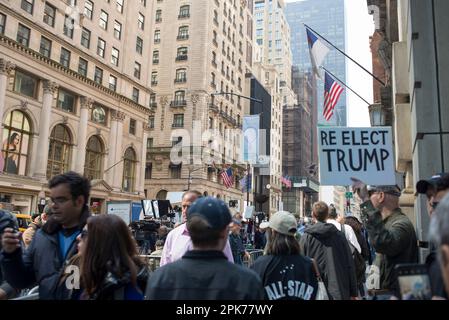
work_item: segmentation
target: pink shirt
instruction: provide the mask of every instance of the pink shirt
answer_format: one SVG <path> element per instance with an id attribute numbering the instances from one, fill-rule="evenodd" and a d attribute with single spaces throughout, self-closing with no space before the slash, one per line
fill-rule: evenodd
<path id="1" fill-rule="evenodd" d="M 193 249 L 193 247 L 190 236 L 185 223 L 173 229 L 168 235 L 162 252 L 160 266 L 173 262 L 182 258 L 183 255 L 188 251 Z M 224 249 L 223 252 L 227 258 L 231 263 L 234 263 L 233 257 L 230 245 L 228 240 Z"/>

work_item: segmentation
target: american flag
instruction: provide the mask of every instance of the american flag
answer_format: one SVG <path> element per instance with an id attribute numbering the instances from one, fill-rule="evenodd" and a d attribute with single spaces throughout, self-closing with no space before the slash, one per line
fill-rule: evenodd
<path id="1" fill-rule="evenodd" d="M 221 176 L 223 180 L 224 184 L 227 187 L 225 188 L 230 188 L 233 184 L 232 173 L 233 175 L 232 169 L 230 168 L 227 169 L 222 171 Z"/>
<path id="2" fill-rule="evenodd" d="M 323 115 L 328 122 L 333 115 L 333 111 L 344 89 L 327 73 L 329 72 L 325 72 L 325 76 L 324 101 L 324 106 Z"/>
<path id="3" fill-rule="evenodd" d="M 287 188 L 291 188 L 292 184 L 291 185 L 291 181 L 288 176 L 281 176 L 281 183 L 285 185 Z"/>

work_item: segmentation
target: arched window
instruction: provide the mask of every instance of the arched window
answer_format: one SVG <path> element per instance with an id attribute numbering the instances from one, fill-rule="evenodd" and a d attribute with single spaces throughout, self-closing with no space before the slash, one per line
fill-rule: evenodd
<path id="1" fill-rule="evenodd" d="M 180 7 L 180 10 L 178 18 L 187 18 L 191 15 L 189 14 L 190 12 L 190 6 L 188 5 L 184 5 Z"/>
<path id="2" fill-rule="evenodd" d="M 134 191 L 135 180 L 136 160 L 136 155 L 134 151 L 130 146 L 125 152 L 124 159 L 123 178 L 123 182 L 122 189 L 125 191 L 130 192 Z"/>
<path id="3" fill-rule="evenodd" d="M 186 70 L 185 68 L 181 68 L 176 70 L 176 75 L 175 82 L 178 83 L 185 83 L 187 79 Z"/>
<path id="4" fill-rule="evenodd" d="M 50 178 L 56 175 L 61 174 L 68 171 L 69 167 L 70 156 L 72 143 L 70 133 L 67 127 L 63 125 L 56 125 L 53 129 L 50 136 L 50 143 L 48 157 L 47 174 L 47 178 Z"/>
<path id="5" fill-rule="evenodd" d="M 178 30 L 178 34 L 177 39 L 180 40 L 184 40 L 189 38 L 189 27 L 187 26 L 180 26 Z"/>
<path id="6" fill-rule="evenodd" d="M 8 114 L 4 123 L 3 136 L 4 139 L 2 143 L 1 162 L 0 169 L 4 172 L 21 175 L 26 175 L 27 163 L 30 144 L 30 135 L 31 133 L 29 121 L 27 117 L 22 111 L 14 110 Z"/>
<path id="7" fill-rule="evenodd" d="M 86 153 L 84 173 L 87 178 L 91 180 L 98 179 L 102 179 L 102 168 L 103 156 L 104 148 L 102 143 L 98 136 L 92 136 L 88 141 L 86 147 Z"/>
<path id="8" fill-rule="evenodd" d="M 158 200 L 166 200 L 167 192 L 166 190 L 161 190 L 157 193 L 156 198 Z"/>

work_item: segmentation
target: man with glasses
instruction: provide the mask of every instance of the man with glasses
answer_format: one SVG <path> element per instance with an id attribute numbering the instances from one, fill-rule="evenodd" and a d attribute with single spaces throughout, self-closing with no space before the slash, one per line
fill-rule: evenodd
<path id="1" fill-rule="evenodd" d="M 413 225 L 407 216 L 403 213 L 399 207 L 399 199 L 401 192 L 398 186 L 368 186 L 357 179 L 353 179 L 353 187 L 363 202 L 361 206 L 361 215 L 369 235 L 370 240 L 374 247 L 377 254 L 374 264 L 379 268 L 380 276 L 380 290 L 373 294 L 394 294 L 397 288 L 394 269 L 395 265 L 403 263 L 414 263 L 418 262 L 418 254 L 416 233 Z"/>
<path id="2" fill-rule="evenodd" d="M 24 253 L 20 241 L 20 234 L 9 228 L 5 229 L 2 239 L 3 250 L 0 254 L 0 259 L 6 280 L 14 287 L 20 289 L 31 287 L 37 284 L 39 288 L 39 299 L 70 299 L 69 290 L 60 280 L 63 274 L 65 262 L 77 253 L 76 237 L 80 234 L 89 216 L 88 203 L 90 191 L 90 184 L 88 180 L 75 172 L 68 172 L 52 178 L 49 182 L 52 215 L 44 226 L 37 231 L 35 236 L 28 249 Z"/>
<path id="3" fill-rule="evenodd" d="M 441 173 L 433 176 L 427 180 L 421 180 L 417 182 L 416 187 L 417 193 L 426 195 L 427 199 L 427 203 L 428 213 L 431 219 L 439 203 L 449 191 L 449 173 Z M 433 295 L 445 298 L 447 299 L 448 297 L 444 289 L 443 280 L 441 269 L 437 259 L 436 245 L 431 242 L 427 246 L 422 246 L 430 250 L 425 262 L 428 267 L 432 291 Z"/>

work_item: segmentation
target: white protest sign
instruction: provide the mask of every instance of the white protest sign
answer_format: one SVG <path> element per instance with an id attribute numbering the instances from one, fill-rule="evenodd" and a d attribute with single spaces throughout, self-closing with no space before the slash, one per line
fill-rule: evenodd
<path id="1" fill-rule="evenodd" d="M 321 185 L 334 185 L 347 186 L 352 184 L 351 177 L 357 178 L 367 184 L 378 185 L 396 185 L 394 165 L 394 156 L 392 146 L 392 136 L 391 127 L 359 128 L 329 127 L 319 127 L 318 132 L 319 155 L 320 165 L 320 181 Z"/>
<path id="2" fill-rule="evenodd" d="M 131 202 L 108 202 L 107 205 L 107 214 L 113 214 L 118 216 L 128 225 L 130 224 L 131 208 Z"/>

